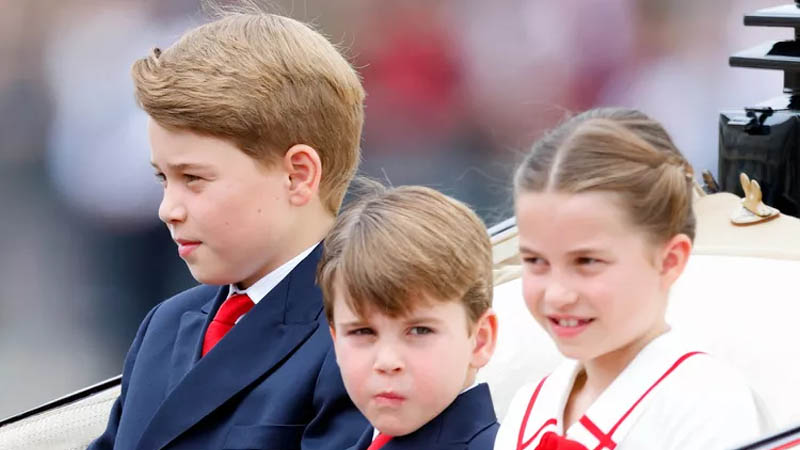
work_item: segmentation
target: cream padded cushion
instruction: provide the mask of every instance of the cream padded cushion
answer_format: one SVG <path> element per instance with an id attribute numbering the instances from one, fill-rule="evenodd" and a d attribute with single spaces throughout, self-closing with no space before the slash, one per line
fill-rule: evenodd
<path id="1" fill-rule="evenodd" d="M 111 407 L 121 391 L 118 385 L 87 398 L 29 417 L 25 419 L 0 428 L 0 450 L 84 450 L 90 442 L 100 435 L 105 429 Z"/>

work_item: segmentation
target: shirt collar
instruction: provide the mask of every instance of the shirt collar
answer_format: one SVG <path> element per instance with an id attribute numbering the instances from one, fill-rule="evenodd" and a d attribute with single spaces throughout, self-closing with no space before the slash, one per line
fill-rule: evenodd
<path id="1" fill-rule="evenodd" d="M 319 243 L 319 241 L 268 274 L 261 278 L 248 288 L 244 290 L 238 289 L 235 284 L 229 285 L 228 297 L 237 294 L 247 294 L 256 305 L 262 299 L 276 286 L 303 260 L 310 254 Z"/>

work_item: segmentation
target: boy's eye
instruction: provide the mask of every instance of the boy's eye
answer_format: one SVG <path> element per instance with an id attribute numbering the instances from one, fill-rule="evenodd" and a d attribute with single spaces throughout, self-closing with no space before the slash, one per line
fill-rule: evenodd
<path id="1" fill-rule="evenodd" d="M 189 183 L 201 180 L 202 178 L 198 176 L 190 174 L 184 174 L 183 176 L 187 183 Z"/>
<path id="2" fill-rule="evenodd" d="M 434 332 L 431 328 L 424 326 L 414 326 L 416 327 L 412 327 L 409 331 L 409 334 L 414 335 L 424 335 L 431 334 Z"/>
<path id="3" fill-rule="evenodd" d="M 164 174 L 160 172 L 158 172 L 154 174 L 154 175 L 157 181 L 162 185 L 166 183 L 166 178 Z"/>
<path id="4" fill-rule="evenodd" d="M 360 328 L 356 329 L 350 330 L 346 334 L 353 336 L 364 336 L 373 335 L 374 331 L 370 328 Z"/>

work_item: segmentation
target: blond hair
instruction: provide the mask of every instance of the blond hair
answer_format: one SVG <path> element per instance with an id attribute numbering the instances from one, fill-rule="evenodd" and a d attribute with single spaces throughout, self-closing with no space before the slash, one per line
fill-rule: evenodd
<path id="1" fill-rule="evenodd" d="M 431 301 L 458 300 L 464 305 L 470 323 L 474 324 L 492 304 L 492 272 L 491 243 L 484 224 L 469 207 L 433 189 L 417 186 L 404 186 L 390 189 L 368 195 L 348 207 L 340 214 L 334 227 L 325 240 L 323 254 L 318 270 L 318 283 L 322 289 L 326 314 L 329 322 L 333 323 L 335 284 L 339 287 L 349 307 L 361 318 L 371 309 L 394 317 L 406 315 L 416 307 Z"/>
<path id="2" fill-rule="evenodd" d="M 639 111 L 621 108 L 602 108 L 587 111 L 568 120 L 537 141 L 516 172 L 514 181 L 515 193 L 555 191 L 569 193 L 592 191 L 606 191 L 618 194 L 622 200 L 622 205 L 632 223 L 646 231 L 655 242 L 664 242 L 680 232 L 694 239 L 696 222 L 692 207 L 692 190 L 693 170 L 660 124 Z"/>
<path id="3" fill-rule="evenodd" d="M 358 74 L 327 39 L 301 22 L 277 15 L 264 13 L 235 13 L 191 30 L 167 50 L 154 49 L 152 55 L 134 62 L 132 69 L 136 98 L 141 107 L 162 126 L 188 130 L 230 140 L 249 156 L 266 163 L 278 161 L 292 145 L 307 144 L 319 153 L 323 169 L 319 194 L 327 209 L 336 214 L 359 162 L 364 93 Z"/>

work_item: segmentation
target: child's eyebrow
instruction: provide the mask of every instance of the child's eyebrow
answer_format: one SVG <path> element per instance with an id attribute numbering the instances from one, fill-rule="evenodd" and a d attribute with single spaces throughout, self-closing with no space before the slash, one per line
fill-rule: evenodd
<path id="1" fill-rule="evenodd" d="M 567 251 L 567 255 L 575 255 L 597 253 L 601 253 L 605 250 L 599 245 L 597 246 L 584 246 L 580 247 Z M 537 251 L 525 246 L 520 246 L 520 253 L 535 254 L 540 254 L 541 252 Z"/>
<path id="2" fill-rule="evenodd" d="M 571 255 L 587 254 L 596 253 L 601 253 L 602 251 L 603 250 L 598 247 L 579 247 L 581 248 L 574 249 L 569 251 L 568 254 Z"/>
<path id="3" fill-rule="evenodd" d="M 348 328 L 353 327 L 359 327 L 368 326 L 368 323 L 362 320 L 353 320 L 355 321 L 341 322 L 337 324 L 340 327 Z"/>
<path id="4" fill-rule="evenodd" d="M 444 322 L 440 318 L 423 316 L 416 316 L 407 318 L 406 323 L 408 324 L 431 323 L 438 324 Z"/>
<path id="5" fill-rule="evenodd" d="M 179 163 L 177 164 L 167 164 L 167 167 L 173 170 L 177 171 L 181 171 L 189 169 L 206 169 L 210 167 L 206 165 L 194 163 Z M 160 170 L 160 168 L 155 162 L 151 161 L 150 164 L 156 169 Z"/>

